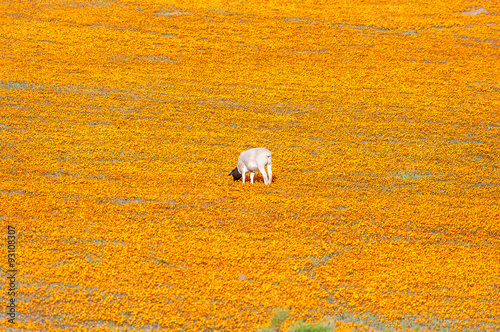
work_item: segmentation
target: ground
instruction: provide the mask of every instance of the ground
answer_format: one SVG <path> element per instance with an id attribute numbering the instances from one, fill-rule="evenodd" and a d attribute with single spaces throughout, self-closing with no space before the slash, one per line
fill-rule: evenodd
<path id="1" fill-rule="evenodd" d="M 15 300 L 15 322 L 1 319 L 2 329 L 14 331 L 256 331 L 266 325 L 277 308 L 289 308 L 288 326 L 303 320 L 333 322 L 339 330 L 397 329 L 500 330 L 500 243 L 499 84 L 500 6 L 490 1 L 376 2 L 248 2 L 112 1 L 73 1 L 9 2 L 1 4 L 0 26 L 0 223 L 2 227 L 2 298 Z M 255 184 L 236 182 L 227 175 L 235 166 L 240 151 L 261 146 L 273 152 L 273 183 L 267 187 L 259 174 Z M 15 295 L 8 295 L 8 270 L 16 268 Z M 16 259 L 8 263 L 9 249 Z"/>

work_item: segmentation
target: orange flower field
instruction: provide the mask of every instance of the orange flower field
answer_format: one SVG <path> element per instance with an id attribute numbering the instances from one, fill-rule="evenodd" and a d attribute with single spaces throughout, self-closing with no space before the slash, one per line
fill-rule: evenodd
<path id="1" fill-rule="evenodd" d="M 377 1 L 267 1 L 53 0 L 49 1 L 5 1 L 0 4 L 0 190 L 2 331 L 261 331 L 279 308 L 289 308 L 289 318 L 279 331 L 286 331 L 295 324 L 323 322 L 336 331 L 500 331 L 500 2 L 491 0 Z M 254 183 L 235 181 L 228 174 L 235 166 L 241 151 L 262 146 L 273 152 L 273 182 L 266 186 L 259 172 Z"/>

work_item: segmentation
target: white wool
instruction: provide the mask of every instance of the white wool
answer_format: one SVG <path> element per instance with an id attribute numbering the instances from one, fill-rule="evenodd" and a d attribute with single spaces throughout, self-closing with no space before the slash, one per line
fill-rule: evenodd
<path id="1" fill-rule="evenodd" d="M 254 176 L 256 171 L 260 171 L 263 176 L 264 182 L 266 185 L 272 183 L 272 160 L 271 153 L 268 149 L 262 148 L 255 148 L 247 150 L 241 153 L 238 159 L 237 167 L 238 171 L 242 174 L 242 180 L 245 184 L 245 174 L 250 171 L 250 178 L 252 184 L 254 181 Z M 267 166 L 267 174 L 264 167 Z"/>

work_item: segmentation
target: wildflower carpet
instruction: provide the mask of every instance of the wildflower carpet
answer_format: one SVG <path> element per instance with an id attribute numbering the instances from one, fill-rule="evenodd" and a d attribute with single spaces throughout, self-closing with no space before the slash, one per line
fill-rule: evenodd
<path id="1" fill-rule="evenodd" d="M 294 1 L 196 1 L 60 0 L 56 1 L 5 1 L 0 4 L 0 217 L 1 230 L 2 307 L 15 300 L 15 319 L 7 315 L 0 320 L 4 331 L 255 331 L 265 326 L 277 308 L 287 308 L 287 324 L 324 320 L 339 330 L 369 330 L 377 324 L 398 329 L 500 330 L 500 91 L 500 5 L 494 1 Z M 240 151 L 261 146 L 273 152 L 273 183 L 267 187 L 258 175 L 254 184 L 235 182 L 226 174 L 234 168 Z M 8 229 L 15 233 L 15 295 L 9 295 Z"/>

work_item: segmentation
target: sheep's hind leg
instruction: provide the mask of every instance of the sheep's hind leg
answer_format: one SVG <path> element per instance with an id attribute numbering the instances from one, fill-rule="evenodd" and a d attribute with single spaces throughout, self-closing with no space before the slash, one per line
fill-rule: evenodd
<path id="1" fill-rule="evenodd" d="M 268 177 L 268 183 L 269 185 L 272 181 L 272 169 L 270 164 L 267 165 Z"/>
<path id="2" fill-rule="evenodd" d="M 268 180 L 266 172 L 263 166 L 261 167 L 259 167 L 259 171 L 260 171 L 263 177 L 264 181 L 264 182 L 267 186 L 268 182 Z"/>
<path id="3" fill-rule="evenodd" d="M 255 174 L 256 173 L 252 172 L 250 174 L 251 183 L 253 184 L 254 182 L 254 178 Z"/>

